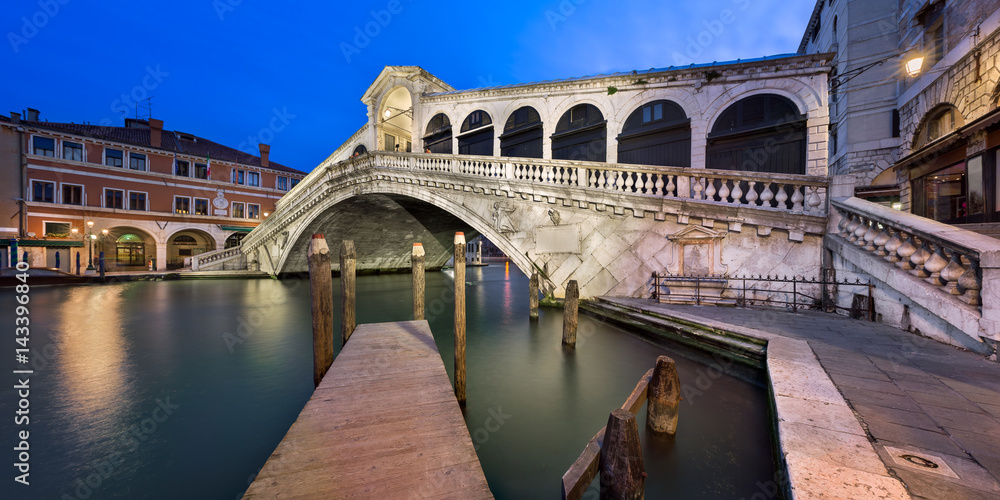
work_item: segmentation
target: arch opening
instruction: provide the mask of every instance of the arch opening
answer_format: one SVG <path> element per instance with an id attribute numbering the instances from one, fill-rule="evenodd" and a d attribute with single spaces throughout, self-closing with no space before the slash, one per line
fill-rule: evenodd
<path id="1" fill-rule="evenodd" d="M 806 171 L 806 116 L 799 113 L 795 104 L 785 97 L 774 94 L 761 94 L 744 98 L 729 106 L 720 114 L 707 138 L 706 168 L 715 169 L 804 175 Z"/>
<path id="2" fill-rule="evenodd" d="M 443 154 L 452 154 L 452 133 L 451 124 L 448 116 L 442 113 L 437 113 L 429 122 L 426 128 L 423 138 L 424 152 Z"/>
<path id="3" fill-rule="evenodd" d="M 411 137 L 413 111 L 412 106 L 412 98 L 410 92 L 405 87 L 397 87 L 388 93 L 383 99 L 377 117 L 378 129 L 378 140 L 382 145 L 381 150 L 388 151 L 409 152 L 412 148 L 412 135 Z"/>
<path id="4" fill-rule="evenodd" d="M 505 123 L 503 133 L 500 137 L 501 156 L 509 157 L 538 158 L 543 158 L 543 126 L 538 112 L 530 106 L 525 106 L 514 111 Z"/>
<path id="5" fill-rule="evenodd" d="M 166 265 L 167 269 L 178 269 L 184 267 L 189 264 L 188 259 L 199 254 L 215 250 L 216 246 L 214 238 L 207 233 L 194 229 L 186 229 L 171 235 L 168 239 L 166 247 L 167 259 Z"/>
<path id="6" fill-rule="evenodd" d="M 140 270 L 147 269 L 149 260 L 155 258 L 156 252 L 156 241 L 149 233 L 134 227 L 114 227 L 108 229 L 108 236 L 98 235 L 99 244 L 94 246 L 96 254 L 98 248 L 105 253 L 105 265 L 107 270 Z M 98 256 L 95 254 L 95 264 Z"/>
<path id="7" fill-rule="evenodd" d="M 691 163 L 691 131 L 690 120 L 679 105 L 667 100 L 658 100 L 644 104 L 631 113 L 624 123 L 622 132 L 618 137 L 618 163 L 665 166 L 689 167 Z"/>
<path id="8" fill-rule="evenodd" d="M 552 143 L 552 159 L 606 162 L 607 123 L 599 109 L 595 106 L 590 104 L 579 104 L 564 113 L 557 123 L 554 133 L 551 137 Z"/>
<path id="9" fill-rule="evenodd" d="M 458 137 L 458 145 L 459 149 L 458 154 L 464 155 L 493 156 L 493 128 L 491 116 L 485 111 L 481 110 L 477 110 L 470 113 L 463 122 Z"/>

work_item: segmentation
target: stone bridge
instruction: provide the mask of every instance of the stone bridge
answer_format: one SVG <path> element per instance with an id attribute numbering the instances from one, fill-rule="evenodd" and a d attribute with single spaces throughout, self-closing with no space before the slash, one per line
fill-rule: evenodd
<path id="1" fill-rule="evenodd" d="M 279 201 L 275 213 L 245 238 L 239 250 L 249 266 L 275 275 L 307 271 L 306 248 L 312 233 L 322 233 L 335 245 L 338 240 L 353 239 L 357 249 L 359 270 L 408 269 L 411 245 L 419 241 L 425 246 L 427 267 L 443 266 L 451 255 L 454 231 L 483 235 L 503 251 L 526 275 L 537 268 L 547 291 L 561 297 L 568 280 L 577 280 L 583 296 L 610 294 L 622 296 L 646 295 L 652 271 L 691 275 L 754 274 L 818 275 L 828 210 L 827 177 L 728 171 L 694 168 L 655 167 L 561 160 L 488 157 L 377 151 L 335 163 L 328 160 Z"/>

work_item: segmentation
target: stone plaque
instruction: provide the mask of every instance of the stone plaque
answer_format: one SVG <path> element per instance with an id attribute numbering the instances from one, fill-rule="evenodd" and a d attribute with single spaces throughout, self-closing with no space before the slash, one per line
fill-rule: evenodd
<path id="1" fill-rule="evenodd" d="M 214 209 L 214 215 L 224 216 L 228 216 L 228 210 L 220 210 L 216 209 L 215 211 Z"/>
<path id="2" fill-rule="evenodd" d="M 580 227 L 576 224 L 570 225 L 537 227 L 535 233 L 536 253 L 568 253 L 581 254 L 580 231 Z"/>

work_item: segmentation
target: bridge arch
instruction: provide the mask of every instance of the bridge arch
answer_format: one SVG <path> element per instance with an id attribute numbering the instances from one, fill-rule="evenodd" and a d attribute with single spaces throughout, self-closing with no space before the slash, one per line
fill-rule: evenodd
<path id="1" fill-rule="evenodd" d="M 331 209 L 356 197 L 367 195 L 386 195 L 404 197 L 425 203 L 450 214 L 476 232 L 484 236 L 497 246 L 521 271 L 529 276 L 534 266 L 521 249 L 504 233 L 499 230 L 494 222 L 486 219 L 473 209 L 450 197 L 437 195 L 433 191 L 408 188 L 406 184 L 395 182 L 380 182 L 376 181 L 357 185 L 354 190 L 339 190 L 326 197 L 309 211 L 288 235 L 283 249 L 278 249 L 280 255 L 273 264 L 275 274 L 289 271 L 291 260 L 304 259 L 308 242 L 318 220 L 328 214 Z M 339 244 L 335 236 L 327 235 L 328 242 L 334 250 Z M 426 250 L 431 251 L 428 241 L 405 241 L 407 246 L 413 243 L 420 242 L 424 244 Z M 555 289 L 555 284 L 549 283 L 549 289 Z"/>
<path id="2" fill-rule="evenodd" d="M 415 103 L 412 92 L 406 86 L 397 85 L 382 95 L 377 104 L 377 113 L 375 117 L 376 129 L 375 143 L 378 149 L 389 151 L 406 151 L 407 144 L 412 144 L 413 112 Z"/>

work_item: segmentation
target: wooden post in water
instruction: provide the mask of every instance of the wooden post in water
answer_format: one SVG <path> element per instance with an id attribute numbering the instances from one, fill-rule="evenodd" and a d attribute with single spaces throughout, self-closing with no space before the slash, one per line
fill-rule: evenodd
<path id="1" fill-rule="evenodd" d="M 529 285 L 529 316 L 533 319 L 538 319 L 538 311 L 539 301 L 538 297 L 539 289 L 539 277 L 537 271 L 533 271 L 530 278 Z"/>
<path id="2" fill-rule="evenodd" d="M 578 320 L 579 290 L 578 285 L 576 280 L 570 280 L 567 286 L 565 295 L 564 308 L 563 336 L 562 341 L 563 345 L 576 347 Z"/>
<path id="3" fill-rule="evenodd" d="M 676 433 L 679 414 L 680 393 L 681 388 L 674 360 L 666 356 L 658 356 L 648 388 L 647 418 L 646 423 L 647 429 L 657 433 L 665 433 L 671 435 Z"/>
<path id="4" fill-rule="evenodd" d="M 624 409 L 616 409 L 610 414 L 601 449 L 599 462 L 600 476 L 600 499 L 643 499 L 645 475 L 636 419 L 632 413 Z"/>
<path id="5" fill-rule="evenodd" d="M 354 330 L 356 326 L 356 254 L 353 240 L 343 240 L 340 256 L 340 275 L 342 294 L 342 345 L 346 344 Z"/>
<path id="6" fill-rule="evenodd" d="M 333 315 L 332 292 L 332 277 L 329 246 L 322 234 L 314 234 L 309 244 L 307 254 L 310 282 L 312 313 L 313 346 L 314 354 L 314 387 L 317 387 L 333 362 L 333 332 L 332 319 Z"/>
<path id="7" fill-rule="evenodd" d="M 465 292 L 465 254 L 466 240 L 463 232 L 456 232 L 454 239 L 454 270 L 455 304 L 454 329 L 455 335 L 454 343 L 455 347 L 455 391 L 457 399 L 460 405 L 464 406 L 466 401 L 466 365 L 465 361 L 466 341 L 466 315 Z"/>
<path id="8" fill-rule="evenodd" d="M 414 320 L 424 320 L 425 298 L 425 252 L 421 243 L 414 243 L 411 254 L 411 264 L 413 296 L 413 314 Z"/>

